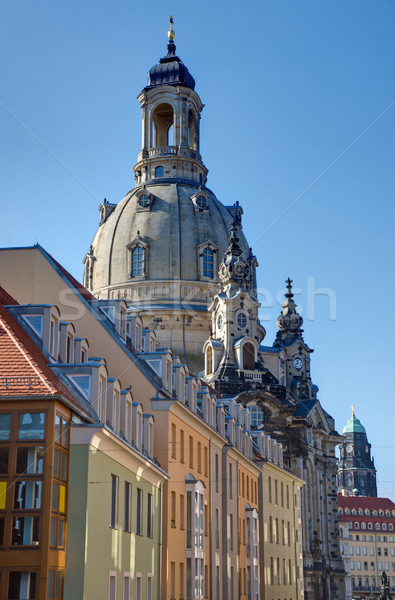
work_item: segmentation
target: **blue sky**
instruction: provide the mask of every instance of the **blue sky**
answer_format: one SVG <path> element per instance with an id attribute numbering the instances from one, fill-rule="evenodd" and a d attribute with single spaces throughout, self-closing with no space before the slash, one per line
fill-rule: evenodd
<path id="1" fill-rule="evenodd" d="M 261 312 L 268 345 L 274 340 L 279 305 L 275 299 L 289 274 L 301 292 L 297 297 L 303 310 L 305 339 L 313 349 L 313 376 L 324 408 L 334 416 L 340 431 L 351 414 L 351 404 L 367 429 L 378 471 L 379 494 L 395 499 L 394 447 L 394 317 L 392 303 L 395 293 L 394 271 L 395 41 L 394 34 L 395 0 L 308 1 L 274 0 L 263 2 L 198 2 L 152 0 L 148 5 L 141 2 L 90 0 L 55 3 L 51 0 L 0 2 L 0 150 L 1 246 L 30 245 L 38 241 L 78 278 L 82 278 L 82 259 L 98 226 L 98 206 L 104 197 L 116 203 L 134 186 L 132 169 L 141 143 L 140 109 L 136 97 L 146 83 L 146 72 L 165 52 L 169 13 L 174 15 L 177 51 L 197 81 L 196 88 L 206 106 L 202 116 L 201 143 L 203 159 L 210 171 L 208 185 L 225 205 L 239 201 L 244 209 L 244 230 L 260 264 L 258 282 L 266 305 Z M 314 295 L 322 287 L 327 292 Z"/>

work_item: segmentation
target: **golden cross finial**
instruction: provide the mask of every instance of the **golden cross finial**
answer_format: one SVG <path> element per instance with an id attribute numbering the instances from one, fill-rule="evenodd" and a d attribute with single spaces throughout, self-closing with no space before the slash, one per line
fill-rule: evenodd
<path id="1" fill-rule="evenodd" d="M 173 29 L 173 25 L 174 23 L 173 18 L 174 17 L 170 16 L 170 29 L 168 32 L 168 38 L 170 42 L 173 42 L 175 37 L 175 33 Z"/>
<path id="2" fill-rule="evenodd" d="M 353 404 L 351 407 L 352 409 L 352 416 L 354 417 L 355 416 L 355 412 Z"/>

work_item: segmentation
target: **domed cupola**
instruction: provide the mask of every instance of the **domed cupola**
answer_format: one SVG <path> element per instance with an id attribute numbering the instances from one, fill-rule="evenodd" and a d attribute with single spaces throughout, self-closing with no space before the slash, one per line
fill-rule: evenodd
<path id="1" fill-rule="evenodd" d="M 167 55 L 159 60 L 159 64 L 157 64 L 151 68 L 148 74 L 148 89 L 159 85 L 179 85 L 195 90 L 195 81 L 185 65 L 177 55 L 176 57 L 176 48 L 174 41 L 173 19 L 170 16 L 170 21 L 171 25 L 168 33 L 169 43 L 167 47 L 168 51 Z"/>

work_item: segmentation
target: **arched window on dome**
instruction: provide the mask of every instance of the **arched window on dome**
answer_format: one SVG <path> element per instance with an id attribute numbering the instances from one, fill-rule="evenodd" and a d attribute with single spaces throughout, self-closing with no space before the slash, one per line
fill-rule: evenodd
<path id="1" fill-rule="evenodd" d="M 164 175 L 164 167 L 162 166 L 157 166 L 155 169 L 155 177 L 163 177 Z"/>
<path id="2" fill-rule="evenodd" d="M 216 245 L 209 241 L 207 241 L 197 247 L 200 269 L 200 275 L 202 279 L 212 280 L 216 278 L 218 269 L 217 264 L 217 251 L 218 249 Z"/>
<path id="3" fill-rule="evenodd" d="M 137 245 L 131 252 L 131 277 L 143 276 L 144 251 L 142 247 L 138 246 Z"/>
<path id="4" fill-rule="evenodd" d="M 254 347 L 250 342 L 246 342 L 243 346 L 243 369 L 246 370 L 254 370 L 255 368 L 255 351 Z"/>
<path id="5" fill-rule="evenodd" d="M 147 276 L 147 254 L 148 246 L 141 239 L 139 234 L 134 241 L 127 245 L 127 249 L 129 250 L 129 277 L 134 278 L 143 278 Z"/>
<path id="6" fill-rule="evenodd" d="M 203 251 L 203 276 L 209 278 L 213 278 L 214 276 L 214 254 L 212 250 L 210 248 L 206 247 Z"/>

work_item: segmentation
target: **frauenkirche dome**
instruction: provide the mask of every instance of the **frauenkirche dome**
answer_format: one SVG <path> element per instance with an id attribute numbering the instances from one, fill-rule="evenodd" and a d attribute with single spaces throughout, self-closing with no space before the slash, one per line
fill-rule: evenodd
<path id="1" fill-rule="evenodd" d="M 232 221 L 236 224 L 241 247 L 246 259 L 250 250 L 241 228 L 242 207 L 237 203 L 232 206 L 224 206 L 206 185 L 208 171 L 202 161 L 200 153 L 200 115 L 204 105 L 194 90 L 195 82 L 187 68 L 176 55 L 173 38 L 169 34 L 168 54 L 148 73 L 148 86 L 143 89 L 138 98 L 142 108 L 142 133 L 143 144 L 134 169 L 136 186 L 116 205 L 104 201 L 100 208 L 100 225 L 85 259 L 84 285 L 99 298 L 123 298 L 129 301 L 130 311 L 141 316 L 144 326 L 155 330 L 162 346 L 171 346 L 175 352 L 193 368 L 201 370 L 203 363 L 202 346 L 209 333 L 211 319 L 207 310 L 219 284 L 218 268 L 227 249 Z"/>

